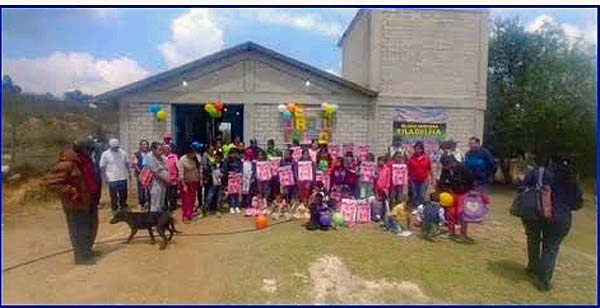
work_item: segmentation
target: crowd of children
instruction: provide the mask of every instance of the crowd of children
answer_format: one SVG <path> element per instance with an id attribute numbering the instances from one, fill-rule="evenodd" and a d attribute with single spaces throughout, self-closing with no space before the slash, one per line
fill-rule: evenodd
<path id="1" fill-rule="evenodd" d="M 173 210 L 178 187 L 182 202 L 182 220 L 189 223 L 193 218 L 216 213 L 221 216 L 219 209 L 225 207 L 230 214 L 242 214 L 246 216 L 269 215 L 274 219 L 302 219 L 307 229 L 328 229 L 339 224 L 342 216 L 345 225 L 351 226 L 356 223 L 375 222 L 391 232 L 404 236 L 410 236 L 413 226 L 420 225 L 423 237 L 434 240 L 440 232 L 439 226 L 447 226 L 449 236 L 467 241 L 467 223 L 480 221 L 489 203 L 487 196 L 475 190 L 472 176 L 457 154 L 453 142 L 442 142 L 437 160 L 423 152 L 423 144 L 417 141 L 409 156 L 405 148 L 376 158 L 367 146 L 318 144 L 316 140 L 310 144 L 302 145 L 295 141 L 283 150 L 277 148 L 273 140 L 268 140 L 266 149 L 261 149 L 254 139 L 247 148 L 237 137 L 232 143 L 223 145 L 218 139 L 205 149 L 197 141 L 184 148 L 179 160 L 172 150 L 165 158 L 169 177 L 167 192 L 168 208 Z M 432 173 L 432 164 L 439 164 L 441 171 L 437 179 Z M 470 202 L 467 212 L 477 218 L 465 220 L 465 203 Z M 431 183 L 433 188 L 429 200 L 425 200 L 425 193 Z M 450 196 L 451 200 L 445 199 L 440 201 L 441 195 Z M 337 220 L 331 220 L 335 213 L 340 213 Z M 460 226 L 460 234 L 456 235 L 456 226 Z"/>

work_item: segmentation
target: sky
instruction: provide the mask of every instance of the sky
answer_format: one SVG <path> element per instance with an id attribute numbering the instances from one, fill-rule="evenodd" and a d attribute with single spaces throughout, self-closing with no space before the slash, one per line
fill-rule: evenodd
<path id="1" fill-rule="evenodd" d="M 356 13 L 356 9 L 172 9 L 165 8 L 147 9 L 6 9 L 2 11 L 2 73 L 10 75 L 14 82 L 29 92 L 51 93 L 60 97 L 66 91 L 78 89 L 86 93 L 97 94 L 178 66 L 226 48 L 248 41 L 252 41 L 309 64 L 336 74 L 341 71 L 341 50 L 336 44 Z M 546 21 L 559 23 L 571 39 L 579 37 L 595 43 L 597 35 L 597 17 L 595 9 L 533 9 L 491 9 L 491 18 L 519 16 L 529 31 L 536 31 Z"/>

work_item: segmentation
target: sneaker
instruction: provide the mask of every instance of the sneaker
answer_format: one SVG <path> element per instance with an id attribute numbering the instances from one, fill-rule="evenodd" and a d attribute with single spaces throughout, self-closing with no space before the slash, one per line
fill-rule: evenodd
<path id="1" fill-rule="evenodd" d="M 240 208 L 238 207 L 239 208 L 235 208 L 235 212 L 238 214 L 242 213 L 241 212 Z"/>
<path id="2" fill-rule="evenodd" d="M 412 235 L 413 233 L 410 231 L 406 230 L 401 232 L 400 233 L 399 235 L 404 237 L 408 237 Z"/>
<path id="3" fill-rule="evenodd" d="M 236 212 L 234 208 L 230 208 L 229 211 L 229 213 L 233 214 L 237 213 Z"/>

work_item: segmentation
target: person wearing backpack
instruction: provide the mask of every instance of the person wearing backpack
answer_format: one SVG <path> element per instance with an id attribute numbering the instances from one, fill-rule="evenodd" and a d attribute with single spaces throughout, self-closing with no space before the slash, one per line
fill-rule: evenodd
<path id="1" fill-rule="evenodd" d="M 582 192 L 572 160 L 568 157 L 559 157 L 554 164 L 549 164 L 549 168 L 538 167 L 528 173 L 524 178 L 522 190 L 535 187 L 541 177 L 541 191 L 549 192 L 550 198 L 551 211 L 544 211 L 544 204 L 548 202 L 547 198 L 542 197 L 541 206 L 539 217 L 521 217 L 527 239 L 527 247 L 528 263 L 525 270 L 531 276 L 536 279 L 537 288 L 544 293 L 551 289 L 551 283 L 560 245 L 570 229 L 572 217 L 571 211 L 579 209 L 583 206 Z M 535 163 L 539 166 L 545 165 L 543 158 L 538 156 Z"/>

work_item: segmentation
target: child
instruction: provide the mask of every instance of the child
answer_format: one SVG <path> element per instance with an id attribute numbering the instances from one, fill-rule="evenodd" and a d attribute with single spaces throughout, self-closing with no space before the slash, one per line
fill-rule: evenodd
<path id="1" fill-rule="evenodd" d="M 382 225 L 386 230 L 395 234 L 398 236 L 402 236 L 406 237 L 412 235 L 412 232 L 410 232 L 408 226 L 403 226 L 402 223 L 407 221 L 406 217 L 406 213 L 403 204 L 396 205 L 391 211 L 390 207 L 389 202 L 385 196 L 380 193 L 377 198 L 383 203 L 384 209 L 384 213 L 382 223 Z"/>
<path id="2" fill-rule="evenodd" d="M 289 151 L 285 151 L 281 164 L 282 167 L 289 166 L 292 168 L 292 173 L 294 177 L 294 183 L 298 182 L 297 181 L 296 174 L 296 165 L 293 160 Z M 293 199 L 296 195 L 296 185 L 293 185 L 289 186 L 281 187 L 281 191 L 282 193 L 285 197 L 288 204 L 291 204 Z"/>
<path id="3" fill-rule="evenodd" d="M 311 195 L 313 181 L 302 181 L 298 180 L 297 182 L 298 190 L 298 194 L 299 202 L 305 205 L 309 203 L 310 193 Z M 303 150 L 302 157 L 300 161 L 307 161 L 311 162 L 309 154 L 307 150 Z M 314 167 L 314 163 L 313 166 L 313 178 L 315 172 Z"/>
<path id="4" fill-rule="evenodd" d="M 328 206 L 324 201 L 324 193 L 317 193 L 313 199 L 313 200 L 309 207 L 310 215 L 310 221 L 306 225 L 307 230 L 315 230 L 319 228 L 323 230 L 327 230 L 331 227 L 331 223 L 321 218 L 323 216 L 330 215 L 330 210 Z"/>
<path id="5" fill-rule="evenodd" d="M 346 178 L 347 172 L 346 167 L 345 169 L 343 158 L 339 157 L 337 157 L 335 161 L 334 165 L 331 170 L 330 177 L 331 175 L 331 181 L 332 189 L 341 189 L 342 186 L 345 185 Z"/>
<path id="6" fill-rule="evenodd" d="M 391 213 L 392 217 L 396 220 L 402 230 L 407 230 L 407 231 L 411 229 L 411 226 L 410 211 L 406 202 L 401 202 L 392 207 Z"/>
<path id="7" fill-rule="evenodd" d="M 267 213 L 267 201 L 262 192 L 258 191 L 254 197 L 252 199 L 252 203 L 250 208 L 246 209 L 245 216 L 256 216 L 261 214 L 266 215 Z"/>
<path id="8" fill-rule="evenodd" d="M 258 180 L 258 177 L 256 180 L 256 188 L 257 192 L 261 192 L 262 195 L 266 197 L 270 195 L 271 187 L 271 180 L 269 179 L 264 181 Z M 262 162 L 266 161 L 266 154 L 264 151 L 260 150 L 259 152 L 258 150 L 258 161 Z"/>
<path id="9" fill-rule="evenodd" d="M 360 182 L 359 183 L 359 198 L 363 199 L 373 195 L 373 186 L 374 178 L 376 173 L 374 167 L 371 174 L 365 174 L 363 168 L 365 162 L 361 162 L 361 165 L 359 169 Z M 367 163 L 374 163 L 374 156 L 372 153 L 368 153 L 366 158 Z"/>
<path id="10" fill-rule="evenodd" d="M 385 157 L 379 157 L 377 164 L 377 178 L 375 186 L 375 193 L 382 193 L 389 196 L 391 181 L 391 166 L 385 162 Z"/>
<path id="11" fill-rule="evenodd" d="M 232 147 L 228 156 L 223 164 L 222 169 L 223 174 L 228 175 L 227 180 L 228 181 L 230 180 L 229 175 L 240 174 L 242 173 L 242 162 L 238 150 Z M 241 197 L 241 192 L 233 194 L 228 192 L 229 210 L 231 214 L 237 213 L 241 213 L 240 207 Z"/>
<path id="12" fill-rule="evenodd" d="M 428 240 L 435 240 L 438 234 L 439 224 L 444 222 L 444 210 L 439 203 L 439 197 L 437 193 L 430 193 L 430 201 L 427 201 L 418 207 L 418 212 L 422 223 L 421 228 L 421 232 L 423 237 Z"/>
<path id="13" fill-rule="evenodd" d="M 245 208 L 249 207 L 251 202 L 251 197 L 253 193 L 254 184 L 255 180 L 255 168 L 253 162 L 246 159 L 245 155 L 242 151 L 242 174 L 243 172 L 242 179 L 242 206 Z"/>
<path id="14" fill-rule="evenodd" d="M 288 204 L 283 194 L 279 193 L 278 193 L 275 198 L 272 205 L 271 211 L 272 217 L 276 220 L 277 220 L 282 217 L 284 217 L 289 219 L 290 213 L 289 209 Z"/>
<path id="15" fill-rule="evenodd" d="M 170 212 L 174 211 L 177 207 L 177 201 L 178 175 L 178 159 L 174 146 L 173 148 L 167 145 L 164 147 L 167 154 L 166 161 L 166 166 L 168 173 L 169 180 L 166 192 L 165 204 L 166 210 Z"/>
<path id="16" fill-rule="evenodd" d="M 208 164 L 208 168 L 211 176 L 212 181 L 207 195 L 206 203 L 208 204 L 209 212 L 213 213 L 216 212 L 221 200 L 221 193 L 222 179 L 223 175 L 220 168 L 222 159 L 222 153 L 215 151 L 214 161 L 209 160 Z"/>
<path id="17" fill-rule="evenodd" d="M 388 202 L 384 194 L 378 191 L 377 195 L 368 199 L 371 207 L 371 220 L 374 222 L 381 222 L 384 220 L 385 208 L 385 204 L 388 203 Z"/>
<path id="18" fill-rule="evenodd" d="M 447 141 L 440 144 L 440 147 L 442 151 L 442 154 L 440 158 L 441 172 L 437 187 L 441 191 L 447 191 L 451 190 L 451 186 L 454 170 L 459 163 L 455 156 L 451 152 L 452 145 L 451 141 Z"/>
<path id="19" fill-rule="evenodd" d="M 403 185 L 393 185 L 391 182 L 390 193 L 390 201 L 394 204 L 398 203 L 402 199 L 403 189 L 404 189 Z M 392 164 L 406 164 L 406 159 L 404 155 L 400 152 L 396 152 L 394 155 L 393 162 L 390 162 L 390 169 Z"/>
<path id="20" fill-rule="evenodd" d="M 344 165 L 346 169 L 347 173 L 345 179 L 345 184 L 349 187 L 353 197 L 358 197 L 358 161 L 354 159 L 353 153 L 349 151 L 345 153 Z"/>

